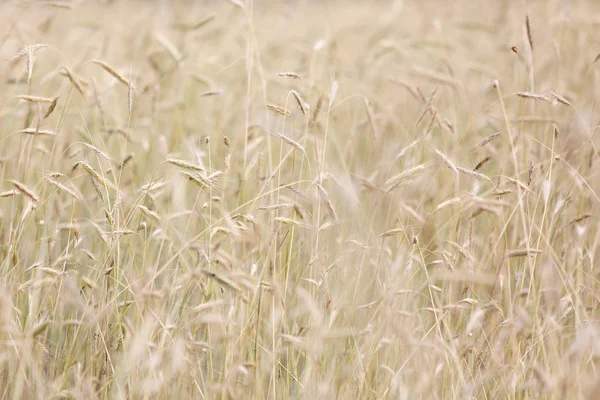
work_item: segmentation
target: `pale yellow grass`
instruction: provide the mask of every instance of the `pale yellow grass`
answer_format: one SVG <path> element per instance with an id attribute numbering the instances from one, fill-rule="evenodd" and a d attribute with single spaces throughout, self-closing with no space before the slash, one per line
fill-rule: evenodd
<path id="1" fill-rule="evenodd" d="M 559 399 L 600 398 L 599 256 L 600 176 L 597 100 L 600 88 L 598 5 L 593 1 L 263 1 L 177 1 L 3 2 L 0 6 L 0 296 L 0 394 L 3 399 L 174 399 Z"/>

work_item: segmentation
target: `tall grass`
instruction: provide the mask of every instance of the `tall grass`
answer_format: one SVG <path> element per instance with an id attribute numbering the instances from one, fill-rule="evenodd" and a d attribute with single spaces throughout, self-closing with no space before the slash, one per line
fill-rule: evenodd
<path id="1" fill-rule="evenodd" d="M 284 2 L 243 0 L 224 2 L 5 2 L 0 5 L 0 390 L 3 399 L 35 398 L 364 399 L 475 399 L 600 398 L 598 369 L 600 284 L 598 273 L 600 198 L 597 101 L 600 75 L 597 6 L 594 1 L 492 1 Z"/>

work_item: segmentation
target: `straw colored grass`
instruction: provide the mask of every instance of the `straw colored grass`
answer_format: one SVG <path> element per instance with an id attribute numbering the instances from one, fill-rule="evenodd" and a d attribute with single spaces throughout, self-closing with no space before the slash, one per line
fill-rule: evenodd
<path id="1" fill-rule="evenodd" d="M 1 3 L 0 210 L 0 397 L 8 399 L 594 399 L 600 397 L 600 256 L 600 153 L 598 5 L 593 1 L 274 1 L 270 0 L 176 1 L 9 1 Z"/>

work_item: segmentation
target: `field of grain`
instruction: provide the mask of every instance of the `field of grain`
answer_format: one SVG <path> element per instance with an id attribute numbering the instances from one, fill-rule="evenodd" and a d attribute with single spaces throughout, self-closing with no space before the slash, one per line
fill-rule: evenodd
<path id="1" fill-rule="evenodd" d="M 0 2 L 0 395 L 9 399 L 600 399 L 599 154 L 600 7 L 596 1 L 432 1 L 307 1 L 240 0 L 222 1 L 30 1 Z"/>

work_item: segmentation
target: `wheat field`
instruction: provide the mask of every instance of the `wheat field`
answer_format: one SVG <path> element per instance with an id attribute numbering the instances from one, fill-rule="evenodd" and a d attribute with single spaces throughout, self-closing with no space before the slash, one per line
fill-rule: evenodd
<path id="1" fill-rule="evenodd" d="M 599 249 L 600 177 L 598 94 L 600 85 L 600 4 L 594 1 L 432 1 L 300 1 L 244 0 L 218 1 L 97 1 L 5 1 L 0 5 L 0 394 L 10 399 L 600 399 Z"/>

